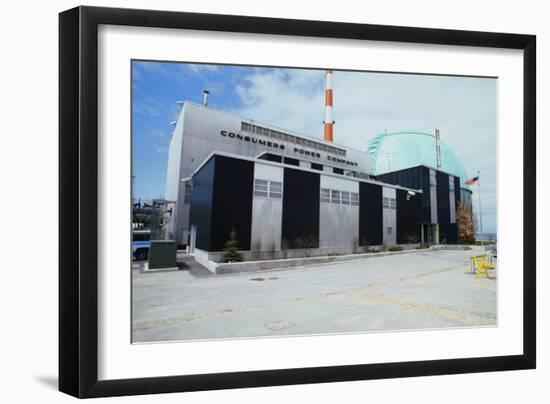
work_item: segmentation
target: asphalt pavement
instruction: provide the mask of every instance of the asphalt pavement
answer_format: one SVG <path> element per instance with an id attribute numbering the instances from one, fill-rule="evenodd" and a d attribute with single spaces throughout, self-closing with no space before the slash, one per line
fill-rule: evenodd
<path id="1" fill-rule="evenodd" d="M 474 251 L 450 251 L 445 250 L 363 259 L 344 262 L 241 274 L 213 275 L 198 265 L 185 266 L 175 272 L 142 273 L 134 269 L 132 274 L 133 292 L 133 342 L 147 342 L 269 336 L 384 331 L 452 327 L 495 326 L 497 322 L 497 290 L 496 271 L 491 271 L 491 278 L 477 278 L 470 272 L 469 259 Z"/>

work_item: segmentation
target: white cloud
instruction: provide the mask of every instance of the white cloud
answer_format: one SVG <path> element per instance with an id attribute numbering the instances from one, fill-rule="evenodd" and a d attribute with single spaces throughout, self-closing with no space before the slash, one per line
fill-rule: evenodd
<path id="1" fill-rule="evenodd" d="M 168 147 L 167 145 L 159 144 L 154 144 L 153 147 L 156 152 L 160 154 L 166 154 L 168 151 Z"/>
<path id="2" fill-rule="evenodd" d="M 189 69 L 192 72 L 196 74 L 201 75 L 204 73 L 212 72 L 216 72 L 219 71 L 219 67 L 217 65 L 207 64 L 184 64 L 179 66 Z"/>
<path id="3" fill-rule="evenodd" d="M 164 115 L 165 111 L 165 108 L 163 104 L 157 100 L 148 96 L 144 96 L 134 100 L 133 105 L 134 112 L 141 115 L 148 117 L 158 117 Z"/>
<path id="4" fill-rule="evenodd" d="M 335 143 L 365 150 L 367 141 L 386 129 L 390 131 L 412 129 L 433 132 L 436 127 L 440 129 L 443 141 L 451 147 L 463 163 L 468 175 L 475 175 L 480 169 L 483 182 L 481 186 L 485 231 L 495 231 L 496 225 L 496 83 L 493 79 L 393 74 L 337 72 L 333 76 L 334 94 Z M 325 75 L 323 71 L 290 69 L 254 69 L 253 73 L 245 77 L 236 85 L 235 90 L 242 104 L 235 112 L 240 115 L 312 136 L 321 138 L 323 132 Z M 477 207 L 477 187 L 473 187 L 474 201 Z"/>
<path id="5" fill-rule="evenodd" d="M 143 69 L 146 72 L 165 76 L 169 76 L 172 72 L 170 68 L 171 64 L 163 62 L 146 61 L 140 62 L 142 61 L 138 61 L 134 63 L 136 63 L 137 69 L 133 70 L 139 74 L 139 69 Z"/>

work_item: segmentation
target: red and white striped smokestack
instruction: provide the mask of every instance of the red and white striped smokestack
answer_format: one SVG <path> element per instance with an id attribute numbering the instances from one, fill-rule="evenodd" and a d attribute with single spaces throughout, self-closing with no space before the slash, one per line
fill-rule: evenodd
<path id="1" fill-rule="evenodd" d="M 331 142 L 333 141 L 333 128 L 334 122 L 332 118 L 333 98 L 332 75 L 332 70 L 326 70 L 326 82 L 325 105 L 325 109 L 324 132 L 324 140 Z"/>

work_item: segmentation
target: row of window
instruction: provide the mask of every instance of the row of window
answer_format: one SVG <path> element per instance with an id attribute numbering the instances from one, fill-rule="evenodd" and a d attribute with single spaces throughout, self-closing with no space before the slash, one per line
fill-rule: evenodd
<path id="1" fill-rule="evenodd" d="M 185 182 L 184 203 L 184 204 L 188 204 L 187 205 L 191 203 L 192 185 L 193 184 L 189 181 Z"/>
<path id="2" fill-rule="evenodd" d="M 320 199 L 321 203 L 328 203 L 346 205 L 355 206 L 359 206 L 359 193 L 329 189 L 325 188 L 321 188 Z"/>
<path id="3" fill-rule="evenodd" d="M 346 156 L 346 150 L 332 146 L 295 136 L 289 134 L 259 126 L 250 124 L 245 122 L 241 122 L 241 130 L 247 132 L 265 136 L 276 139 L 308 147 L 314 149 L 323 151 L 342 156 Z"/>
<path id="4" fill-rule="evenodd" d="M 258 197 L 272 198 L 277 199 L 282 199 L 282 182 L 264 180 L 262 179 L 254 179 L 254 195 Z"/>
<path id="5" fill-rule="evenodd" d="M 383 197 L 383 208 L 394 209 L 396 209 L 397 208 L 396 204 L 396 200 L 395 198 Z"/>

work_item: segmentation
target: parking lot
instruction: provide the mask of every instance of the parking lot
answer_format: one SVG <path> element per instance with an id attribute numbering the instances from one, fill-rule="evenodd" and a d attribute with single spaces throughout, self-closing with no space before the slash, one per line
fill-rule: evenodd
<path id="1" fill-rule="evenodd" d="M 133 269 L 133 342 L 144 342 L 312 334 L 418 329 L 448 327 L 494 326 L 497 322 L 497 271 L 491 271 L 491 277 L 477 277 L 470 272 L 469 258 L 475 251 L 427 251 L 288 269 L 225 275 L 213 275 L 197 265 L 173 272 L 143 273 Z"/>

